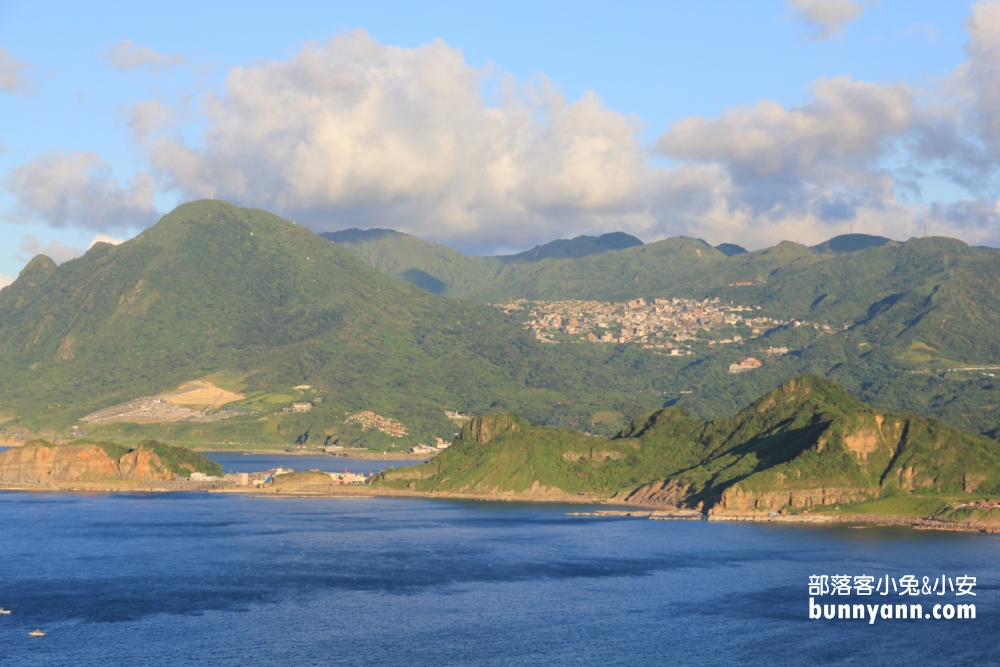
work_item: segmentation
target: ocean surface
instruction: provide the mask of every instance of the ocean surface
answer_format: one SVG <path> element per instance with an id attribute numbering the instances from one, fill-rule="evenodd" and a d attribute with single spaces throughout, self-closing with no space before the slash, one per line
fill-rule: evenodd
<path id="1" fill-rule="evenodd" d="M 349 473 L 360 473 L 378 472 L 393 467 L 400 467 L 422 464 L 424 460 L 360 460 L 346 459 L 330 456 L 289 455 L 273 454 L 247 454 L 232 452 L 202 452 L 206 457 L 222 465 L 224 473 L 251 472 L 260 472 L 279 467 L 290 468 L 295 471 L 319 470 L 325 472 L 343 472 L 346 468 Z"/>
<path id="2" fill-rule="evenodd" d="M 147 494 L 72 494 L 0 492 L 0 605 L 14 611 L 0 618 L 0 665 L 282 665 L 405 665 L 409 666 L 546 665 L 1000 665 L 998 600 L 1000 537 L 903 529 L 759 525 L 564 516 L 580 506 L 411 499 L 283 499 L 199 493 Z M 811 574 L 977 576 L 976 620 L 809 620 L 807 583 Z M 919 602 L 963 602 L 949 592 L 946 597 L 924 596 Z M 861 601 L 902 601 L 896 593 Z M 41 639 L 27 636 L 36 626 L 49 633 Z"/>

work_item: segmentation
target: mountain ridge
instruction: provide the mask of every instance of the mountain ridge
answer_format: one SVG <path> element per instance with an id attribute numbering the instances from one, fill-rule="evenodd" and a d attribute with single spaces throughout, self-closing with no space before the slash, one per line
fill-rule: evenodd
<path id="1" fill-rule="evenodd" d="M 33 259 L 15 282 L 0 295 L 0 418 L 11 418 L 4 427 L 65 433 L 82 417 L 100 409 L 173 390 L 190 381 L 201 380 L 247 397 L 226 407 L 236 410 L 217 423 L 142 423 L 86 424 L 87 434 L 115 437 L 309 444 L 313 446 L 336 443 L 396 449 L 450 435 L 454 427 L 444 411 L 482 411 L 494 405 L 515 408 L 540 420 L 584 422 L 594 410 L 614 409 L 630 415 L 656 405 L 649 383 L 672 363 L 663 359 L 643 360 L 638 350 L 541 346 L 514 317 L 489 306 L 436 296 L 372 269 L 351 252 L 271 213 L 204 199 L 181 206 L 123 245 L 97 245 L 83 256 L 58 266 L 44 256 Z M 404 427 L 367 427 L 346 418 L 369 411 L 380 418 L 371 423 L 401 423 Z M 295 400 L 310 403 L 302 412 L 288 412 Z M 625 372 L 638 364 L 648 369 L 638 374 Z"/>

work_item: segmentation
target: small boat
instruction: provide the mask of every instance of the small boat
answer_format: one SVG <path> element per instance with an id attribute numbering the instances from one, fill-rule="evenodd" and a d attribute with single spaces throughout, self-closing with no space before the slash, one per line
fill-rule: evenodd
<path id="1" fill-rule="evenodd" d="M 9 615 L 11 614 L 11 610 L 4 609 L 3 607 L 0 607 L 0 615 Z"/>
<path id="2" fill-rule="evenodd" d="M 29 636 L 36 637 L 40 637 L 45 636 L 46 633 L 40 630 L 41 629 L 37 629 L 29 633 Z"/>

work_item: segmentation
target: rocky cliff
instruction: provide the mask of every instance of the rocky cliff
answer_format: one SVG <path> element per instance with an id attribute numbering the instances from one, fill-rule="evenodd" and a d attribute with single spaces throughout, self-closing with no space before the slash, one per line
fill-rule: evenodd
<path id="1" fill-rule="evenodd" d="M 487 444 L 496 437 L 501 434 L 511 433 L 520 430 L 519 419 L 516 415 L 508 413 L 476 416 L 464 425 L 455 442 L 461 442 L 472 441 L 479 444 Z"/>
<path id="2" fill-rule="evenodd" d="M 834 383 L 812 375 L 785 382 L 733 416 L 712 421 L 697 420 L 675 406 L 639 418 L 615 438 L 592 437 L 570 430 L 532 425 L 510 414 L 482 416 L 468 422 L 452 446 L 426 464 L 384 473 L 375 484 L 418 491 L 530 497 L 541 490 L 659 507 L 678 506 L 698 507 L 715 512 L 775 511 L 825 505 L 862 503 L 895 494 L 1000 494 L 1000 442 L 914 415 L 888 412 L 865 404 Z"/>
<path id="3" fill-rule="evenodd" d="M 36 440 L 0 453 L 0 484 L 40 484 L 64 482 L 142 480 L 169 480 L 180 474 L 196 470 L 217 474 L 219 467 L 196 452 L 151 441 L 144 441 L 131 449 L 114 443 L 100 443 L 86 442 L 64 445 L 54 445 L 46 441 Z"/>

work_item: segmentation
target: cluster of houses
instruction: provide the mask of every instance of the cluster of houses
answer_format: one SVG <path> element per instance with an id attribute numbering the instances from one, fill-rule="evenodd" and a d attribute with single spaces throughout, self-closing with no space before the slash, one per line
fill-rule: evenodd
<path id="1" fill-rule="evenodd" d="M 419 454 L 437 454 L 450 446 L 450 443 L 436 436 L 434 445 L 430 446 L 420 443 L 408 450 L 410 453 Z"/>
<path id="2" fill-rule="evenodd" d="M 988 509 L 990 510 L 995 509 L 1000 509 L 1000 502 L 995 501 L 988 499 L 984 500 L 980 500 L 954 505 L 955 508 L 965 508 Z"/>
<path id="3" fill-rule="evenodd" d="M 752 357 L 747 357 L 747 358 L 737 363 L 730 364 L 728 370 L 730 374 L 736 374 L 754 370 L 762 366 L 762 362 L 756 358 Z"/>
<path id="4" fill-rule="evenodd" d="M 757 336 L 767 329 L 784 323 L 756 315 L 761 306 L 724 304 L 718 299 L 657 298 L 650 300 L 640 298 L 620 303 L 573 300 L 546 302 L 531 302 L 520 300 L 497 306 L 509 313 L 520 310 L 528 310 L 530 319 L 524 325 L 541 341 L 554 343 L 556 334 L 578 335 L 588 341 L 598 343 L 637 343 L 647 348 L 672 350 L 681 342 L 694 339 L 699 330 L 708 331 L 725 325 L 750 327 L 749 335 Z M 743 336 L 735 336 L 723 342 L 740 342 Z"/>
<path id="5" fill-rule="evenodd" d="M 207 475 L 199 472 L 192 472 L 189 478 L 191 482 L 210 483 L 216 483 L 222 485 L 226 485 L 263 487 L 272 482 L 275 477 L 295 472 L 293 469 L 280 467 L 263 472 L 247 473 L 236 473 L 226 474 L 220 477 Z M 322 472 L 330 477 L 336 484 L 367 484 L 370 480 L 370 476 L 362 473 L 350 473 L 346 469 L 342 472 L 329 472 L 314 470 L 310 472 Z"/>
<path id="6" fill-rule="evenodd" d="M 373 428 L 393 437 L 401 437 L 405 436 L 409 433 L 404 426 L 398 421 L 392 418 L 382 416 L 370 410 L 366 410 L 353 415 L 350 415 L 344 419 L 344 424 L 360 424 L 364 430 Z"/>

